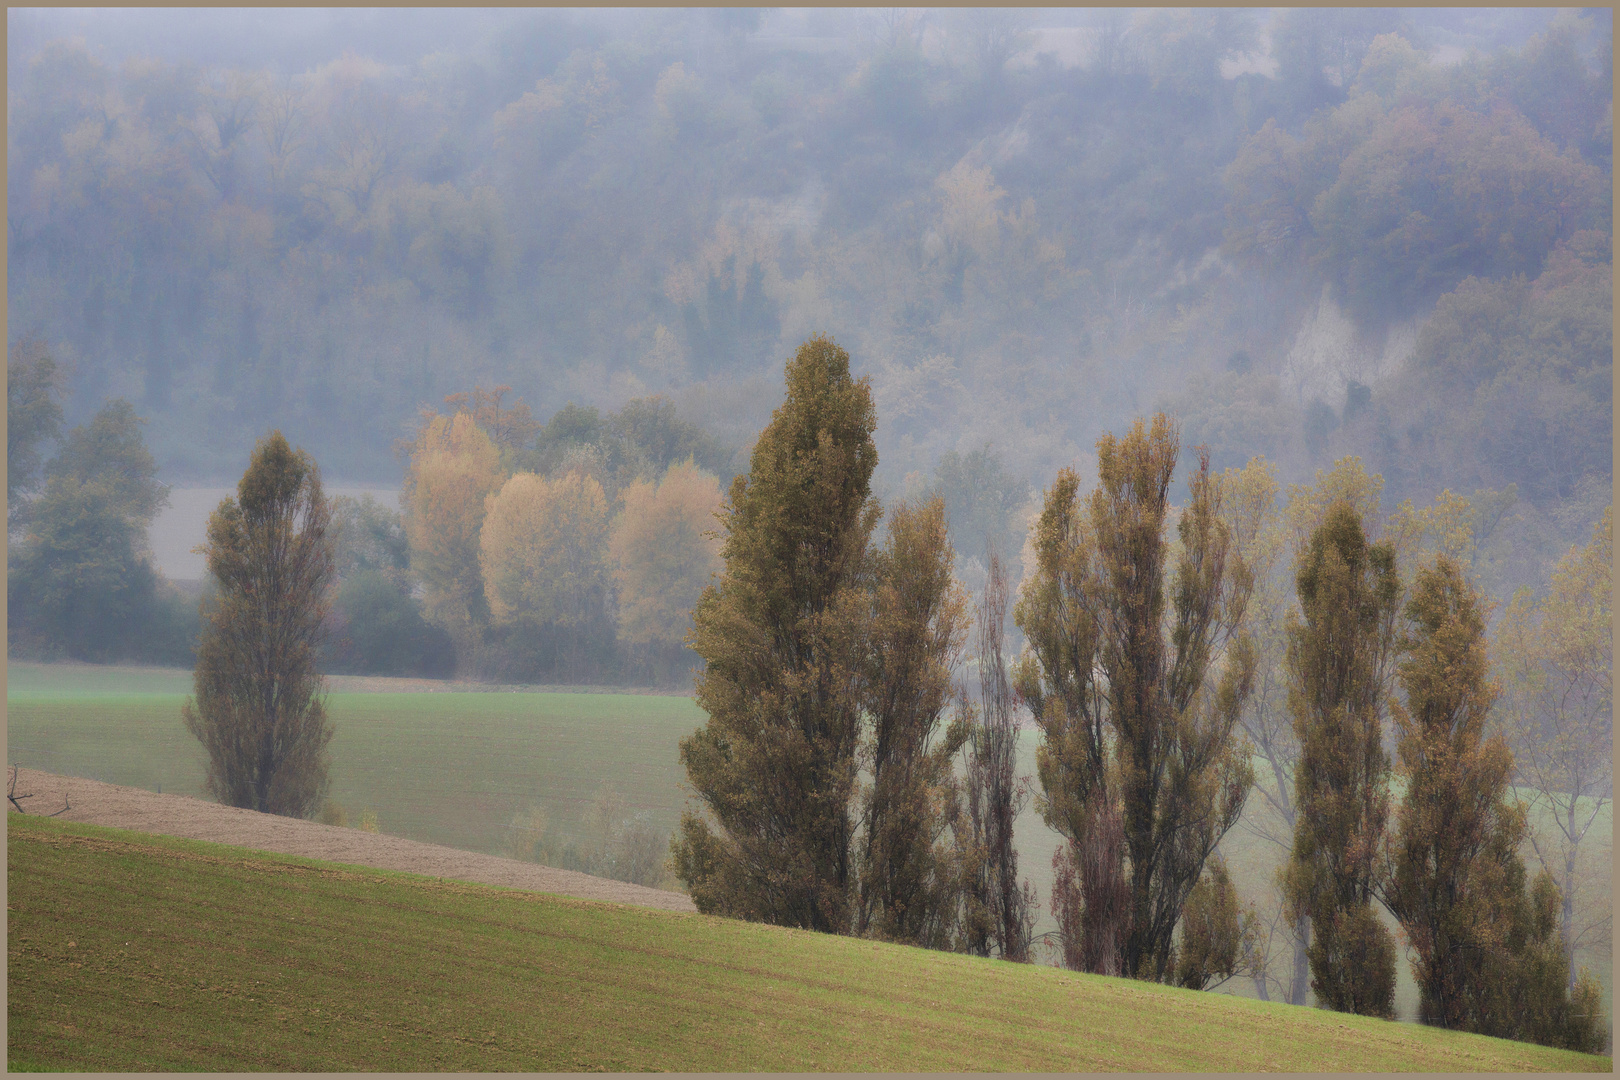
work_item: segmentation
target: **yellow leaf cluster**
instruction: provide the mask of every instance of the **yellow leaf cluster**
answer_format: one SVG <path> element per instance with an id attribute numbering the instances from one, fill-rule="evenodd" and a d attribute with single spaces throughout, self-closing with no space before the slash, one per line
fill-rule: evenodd
<path id="1" fill-rule="evenodd" d="M 698 468 L 691 460 L 671 466 L 659 485 L 641 479 L 623 491 L 624 508 L 615 520 L 607 556 L 618 591 L 618 615 L 621 637 L 634 644 L 679 644 L 690 627 L 691 612 L 711 576 L 720 570 L 720 544 L 714 519 L 722 503 L 717 477 Z"/>
<path id="2" fill-rule="evenodd" d="M 1467 572 L 1473 565 L 1476 553 L 1474 530 L 1474 508 L 1471 500 L 1447 490 L 1441 492 L 1432 506 L 1418 510 L 1409 500 L 1402 503 L 1390 520 L 1390 531 L 1398 553 L 1409 566 L 1428 566 L 1441 556 L 1451 559 Z"/>
<path id="3" fill-rule="evenodd" d="M 1350 456 L 1336 461 L 1332 471 L 1317 470 L 1315 485 L 1289 485 L 1286 516 L 1295 554 L 1304 551 L 1310 538 L 1326 519 L 1328 509 L 1340 500 L 1349 502 L 1359 519 L 1369 525 L 1378 520 L 1381 489 L 1384 481 L 1381 475 L 1368 473 L 1359 457 Z M 1397 556 L 1404 555 L 1401 544 L 1397 542 Z"/>
<path id="4" fill-rule="evenodd" d="M 601 484 L 592 477 L 573 472 L 551 479 L 532 473 L 519 472 L 508 479 L 498 494 L 489 497 L 482 531 L 479 563 L 492 618 L 499 623 L 523 621 L 567 627 L 582 626 L 602 603 L 605 580 L 603 555 L 608 533 L 607 499 Z"/>
<path id="5" fill-rule="evenodd" d="M 1604 792 L 1612 776 L 1612 667 L 1613 645 L 1612 590 L 1612 508 L 1607 508 L 1594 528 L 1590 544 L 1572 550 L 1556 565 L 1548 594 L 1538 602 L 1527 587 L 1518 591 L 1509 605 L 1493 642 L 1494 660 L 1506 683 L 1498 719 L 1514 746 L 1520 779 L 1561 807 L 1556 819 L 1562 827 L 1573 799 Z"/>
<path id="6" fill-rule="evenodd" d="M 502 475 L 497 448 L 469 414 L 434 417 L 420 434 L 407 474 L 405 488 L 405 527 L 413 568 L 423 580 L 429 617 L 454 632 L 468 624 L 482 586 L 479 574 L 478 553 L 487 496 L 501 485 Z"/>

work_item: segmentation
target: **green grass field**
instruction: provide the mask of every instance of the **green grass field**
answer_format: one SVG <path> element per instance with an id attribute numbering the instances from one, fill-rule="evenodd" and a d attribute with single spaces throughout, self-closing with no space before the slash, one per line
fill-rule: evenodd
<path id="1" fill-rule="evenodd" d="M 677 743 L 703 721 L 689 697 L 594 693 L 335 693 L 328 700 L 334 729 L 330 799 L 346 807 L 354 821 L 363 807 L 375 811 L 383 832 L 475 851 L 501 853 L 513 815 L 533 803 L 542 804 L 565 828 L 573 828 L 600 784 L 611 786 L 658 829 L 673 831 L 685 800 Z M 201 796 L 206 764 L 199 743 L 184 729 L 179 709 L 189 688 L 190 672 L 133 668 L 105 671 L 83 666 L 12 663 L 7 686 L 9 760 L 38 769 L 164 792 Z"/>
<path id="2" fill-rule="evenodd" d="M 594 903 L 294 858 L 13 814 L 8 816 L 8 1064 L 11 1069 L 127 1071 L 766 1070 L 1611 1071 L 1610 1059 L 1320 1011 L 705 917 Z"/>
<path id="3" fill-rule="evenodd" d="M 686 799 L 677 743 L 703 721 L 703 713 L 687 697 L 613 693 L 333 692 L 328 700 L 334 727 L 331 799 L 346 806 L 351 824 L 370 808 L 385 833 L 486 853 L 505 853 L 513 816 L 531 805 L 544 806 L 558 830 L 576 836 L 584 832 L 580 817 L 601 784 L 614 788 L 659 831 L 673 831 Z M 180 705 L 190 687 L 190 672 L 179 669 L 12 663 L 8 670 L 8 760 L 40 769 L 166 792 L 200 795 L 204 772 L 202 751 L 180 721 Z M 1014 824 L 1022 874 L 1038 891 L 1037 934 L 1056 929 L 1048 907 L 1056 836 L 1029 805 Z M 1273 876 L 1285 853 L 1238 827 L 1222 843 L 1240 893 L 1263 904 L 1274 902 Z M 1405 960 L 1397 964 L 1397 1015 L 1415 1017 L 1417 993 Z M 1578 952 L 1612 1001 L 1612 959 L 1606 948 Z M 1604 816 L 1586 843 L 1606 867 L 1612 847 L 1612 817 Z M 1019 774 L 1033 775 L 1037 735 L 1025 731 L 1019 741 Z M 1255 996 L 1252 979 L 1233 979 L 1216 993 Z M 1252 797 L 1246 814 L 1260 813 L 1262 799 Z M 1290 956 L 1282 954 L 1275 970 L 1286 971 Z M 1610 894 L 1596 900 L 1606 911 Z"/>

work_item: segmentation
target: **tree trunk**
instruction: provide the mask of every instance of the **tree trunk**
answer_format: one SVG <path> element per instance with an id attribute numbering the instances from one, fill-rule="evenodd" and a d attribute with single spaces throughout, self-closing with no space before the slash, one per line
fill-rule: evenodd
<path id="1" fill-rule="evenodd" d="M 1576 984 L 1576 966 L 1574 956 L 1573 914 L 1574 904 L 1573 899 L 1576 849 L 1571 845 L 1565 858 L 1564 877 L 1562 884 L 1560 932 L 1563 948 L 1567 958 L 1566 991 L 1573 994 Z"/>
<path id="2" fill-rule="evenodd" d="M 1308 955 L 1311 927 L 1308 917 L 1302 916 L 1295 925 L 1295 943 L 1292 978 L 1290 988 L 1290 1003 L 1303 1006 L 1307 1003 L 1307 995 L 1309 987 L 1309 962 Z"/>

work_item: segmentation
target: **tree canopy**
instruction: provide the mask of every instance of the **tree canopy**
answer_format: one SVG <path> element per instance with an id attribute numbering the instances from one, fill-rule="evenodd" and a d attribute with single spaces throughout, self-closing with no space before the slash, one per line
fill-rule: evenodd
<path id="1" fill-rule="evenodd" d="M 328 786 L 328 746 L 333 733 L 326 714 L 323 679 L 315 666 L 328 612 L 333 565 L 330 514 L 316 465 L 305 452 L 293 449 L 278 431 L 259 441 L 235 498 L 226 498 L 210 518 L 205 556 L 217 590 L 207 609 L 194 677 L 194 692 L 182 708 L 183 720 L 207 753 L 206 791 L 224 804 L 295 817 L 310 817 L 318 810 Z"/>
<path id="2" fill-rule="evenodd" d="M 1167 532 L 1168 490 L 1180 449 L 1175 425 L 1161 413 L 1148 425 L 1138 421 L 1122 439 L 1107 433 L 1098 442 L 1098 486 L 1084 502 L 1078 498 L 1079 477 L 1064 469 L 1048 493 L 1035 537 L 1039 569 L 1025 584 L 1016 617 L 1030 644 L 1017 683 L 1044 736 L 1037 760 L 1047 822 L 1083 851 L 1106 843 L 1101 832 L 1117 813 L 1124 860 L 1113 869 L 1129 887 L 1129 913 L 1122 928 L 1087 925 L 1084 932 L 1113 938 L 1117 957 L 1096 956 L 1100 968 L 1163 980 L 1175 973 L 1173 932 L 1214 846 L 1238 819 L 1253 775 L 1232 734 L 1252 684 L 1253 651 L 1239 629 L 1254 581 L 1221 517 L 1221 489 L 1204 459 L 1191 481 L 1192 499 L 1175 524 L 1180 543 L 1173 550 Z M 1112 889 L 1116 883 L 1098 879 L 1096 889 Z"/>
<path id="3" fill-rule="evenodd" d="M 701 910 L 837 932 L 849 926 L 856 752 L 862 703 L 859 675 L 864 634 L 860 577 L 878 510 L 870 496 L 875 418 L 869 387 L 851 376 L 849 355 L 829 338 L 818 336 L 806 341 L 786 367 L 786 398 L 754 447 L 749 472 L 734 479 L 722 517 L 724 573 L 703 594 L 694 613 L 693 647 L 707 663 L 696 681 L 695 699 L 710 719 L 681 743 L 681 756 L 702 810 L 685 812 L 675 850 L 677 870 Z"/>

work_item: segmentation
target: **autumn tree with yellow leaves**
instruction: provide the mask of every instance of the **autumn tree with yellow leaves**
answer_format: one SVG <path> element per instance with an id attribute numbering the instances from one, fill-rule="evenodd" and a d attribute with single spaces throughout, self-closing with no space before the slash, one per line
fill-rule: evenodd
<path id="1" fill-rule="evenodd" d="M 412 447 L 402 495 L 412 571 L 423 584 L 427 618 L 449 632 L 455 645 L 458 675 L 472 675 L 489 610 L 479 558 L 480 542 L 488 496 L 499 489 L 504 479 L 498 449 L 469 412 L 459 412 L 452 416 L 434 416 L 424 425 Z"/>
<path id="2" fill-rule="evenodd" d="M 717 515 L 723 502 L 717 478 L 688 459 L 670 466 L 661 481 L 637 480 L 622 491 L 623 507 L 615 517 L 607 544 L 606 561 L 617 592 L 617 617 L 620 639 L 645 651 L 653 663 L 655 675 L 663 678 L 672 656 L 680 650 L 691 627 L 691 611 L 713 575 L 721 568 Z"/>
<path id="3" fill-rule="evenodd" d="M 532 473 L 518 473 L 508 479 L 498 494 L 490 497 L 481 534 L 479 563 L 492 621 L 501 625 L 522 624 L 573 632 L 564 648 L 571 677 L 578 674 L 581 646 L 578 632 L 603 618 L 608 575 L 604 557 L 608 534 L 608 504 L 601 485 L 592 477 L 573 472 L 549 479 Z"/>

